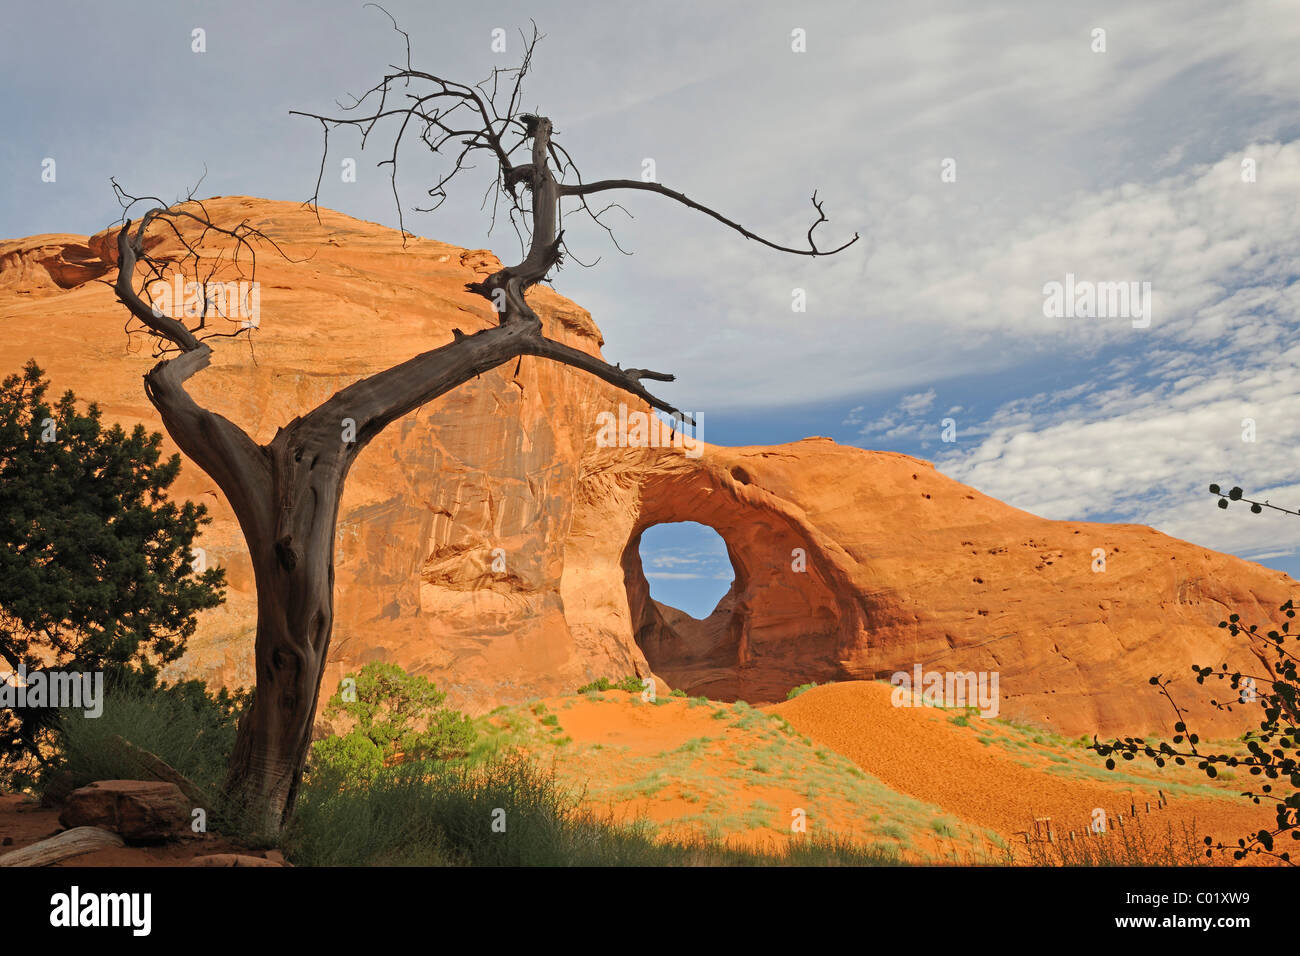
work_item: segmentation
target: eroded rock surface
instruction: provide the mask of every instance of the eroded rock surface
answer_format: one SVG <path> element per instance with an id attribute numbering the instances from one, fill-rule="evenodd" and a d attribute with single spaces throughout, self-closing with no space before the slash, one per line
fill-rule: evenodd
<path id="1" fill-rule="evenodd" d="M 818 438 L 774 447 L 601 447 L 599 413 L 644 407 L 587 375 L 526 357 L 485 375 L 397 422 L 363 451 L 348 481 L 336 541 L 336 620 L 327 685 L 372 659 L 390 660 L 449 689 L 452 702 L 477 713 L 506 701 L 569 691 L 595 677 L 650 673 L 689 692 L 770 702 L 802 682 L 877 677 L 914 669 L 998 671 L 1002 715 L 1049 723 L 1068 733 L 1143 732 L 1170 725 L 1168 707 L 1145 683 L 1152 674 L 1187 675 L 1192 663 L 1260 668 L 1247 646 L 1215 626 L 1232 609 L 1261 622 L 1296 586 L 1286 575 L 1136 526 L 1047 521 L 989 498 L 908 456 L 846 447 Z M 261 314 L 253 342 L 217 341 L 211 367 L 190 381 L 194 398 L 244 426 L 259 442 L 351 381 L 495 322 L 489 303 L 463 288 L 499 266 L 494 255 L 416 238 L 405 245 L 394 231 L 321 209 L 321 219 L 297 204 L 229 196 L 206 202 L 211 215 L 232 225 L 245 219 L 279 241 L 287 259 L 264 247 L 257 264 Z M 0 368 L 9 373 L 34 356 L 61 390 L 98 401 L 108 419 L 162 430 L 140 382 L 153 360 L 147 341 L 122 334 L 125 313 L 101 279 L 113 264 L 110 232 L 90 237 L 48 235 L 0 243 Z M 228 604 L 205 615 L 178 672 L 232 685 L 251 685 L 254 600 L 249 563 L 234 518 L 213 482 L 192 465 L 183 470 L 178 493 L 207 504 L 215 519 L 201 540 L 208 559 L 227 567 Z M 653 524 L 685 520 L 711 525 L 728 544 L 737 580 L 712 617 L 699 623 L 651 601 L 637 551 L 640 534 Z M 547 288 L 530 293 L 549 336 L 594 353 L 604 344 L 590 314 Z M 1240 732 L 1253 716 L 1194 705 L 1211 695 L 1184 679 L 1185 699 L 1209 731 Z M 160 235 L 154 254 L 176 253 L 175 241 Z M 1105 571 L 1094 571 L 1094 550 L 1105 553 Z"/>

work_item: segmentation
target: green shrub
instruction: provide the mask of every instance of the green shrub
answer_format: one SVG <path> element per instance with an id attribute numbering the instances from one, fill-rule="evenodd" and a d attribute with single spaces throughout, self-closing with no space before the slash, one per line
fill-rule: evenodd
<path id="1" fill-rule="evenodd" d="M 466 756 L 473 748 L 477 734 L 467 715 L 441 706 L 447 696 L 423 676 L 408 674 L 392 663 L 370 662 L 358 674 L 348 675 L 328 702 L 324 716 L 328 719 L 346 717 L 354 723 L 346 733 L 318 741 L 312 746 L 310 770 L 335 782 L 372 780 L 380 768 L 399 757 L 408 760 L 444 760 Z"/>
<path id="2" fill-rule="evenodd" d="M 168 497 L 181 466 L 179 454 L 163 458 L 162 436 L 137 425 L 129 433 L 117 425 L 106 427 L 94 402 L 82 412 L 71 390 L 53 403 L 45 400 L 50 384 L 33 360 L 21 372 L 0 380 L 0 657 L 6 670 L 98 672 L 111 679 L 137 671 L 152 685 L 163 666 L 181 658 L 201 611 L 222 604 L 225 572 L 215 567 L 203 570 L 196 543 L 201 527 L 211 522 L 204 506 Z M 48 775 L 47 754 L 59 749 L 60 712 L 53 707 L 0 707 L 0 788 L 27 789 Z"/>
<path id="3" fill-rule="evenodd" d="M 789 690 L 786 697 L 787 700 L 791 700 L 808 690 L 818 686 L 817 682 L 811 682 L 800 685 Z"/>
<path id="4" fill-rule="evenodd" d="M 369 738 L 360 733 L 351 732 L 343 736 L 331 736 L 316 742 L 312 750 L 313 767 L 319 772 L 328 766 L 331 773 L 336 774 L 345 780 L 372 780 L 384 765 L 384 752 Z"/>
<path id="5" fill-rule="evenodd" d="M 608 678 L 602 677 L 579 688 L 577 692 L 581 694 L 596 693 L 611 690 L 620 690 L 640 694 L 645 690 L 644 680 L 634 675 L 629 675 L 614 683 Z"/>

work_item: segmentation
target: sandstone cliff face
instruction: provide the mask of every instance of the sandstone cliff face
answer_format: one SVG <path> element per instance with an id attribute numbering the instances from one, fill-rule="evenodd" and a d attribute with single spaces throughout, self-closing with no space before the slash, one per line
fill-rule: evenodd
<path id="1" fill-rule="evenodd" d="M 1145 680 L 1154 673 L 1184 676 L 1193 663 L 1260 668 L 1248 649 L 1215 626 L 1231 609 L 1261 622 L 1296 586 L 1287 576 L 1135 526 L 1046 521 L 991 499 L 906 456 L 844 447 L 820 438 L 774 447 L 601 447 L 599 414 L 638 405 L 601 382 L 539 359 L 523 358 L 443 397 L 392 426 L 363 452 L 348 481 L 337 538 L 336 624 L 327 683 L 370 660 L 384 659 L 429 676 L 469 710 L 572 689 L 595 676 L 650 675 L 693 693 L 768 702 L 806 681 L 881 677 L 913 669 L 999 672 L 1003 715 L 1045 722 L 1068 733 L 1143 732 L 1169 726 L 1171 717 Z M 266 442 L 278 427 L 357 378 L 494 322 L 489 305 L 463 286 L 498 267 L 493 254 L 415 239 L 322 209 L 320 219 L 296 204 L 226 196 L 207 203 L 213 217 L 234 223 L 245 219 L 278 240 L 288 259 L 264 248 L 258 261 L 261 319 L 252 343 L 217 342 L 212 367 L 191 380 L 191 393 Z M 50 235 L 0 243 L 0 371 L 12 371 L 34 356 L 61 389 L 98 401 L 109 419 L 162 429 L 139 378 L 154 362 L 144 341 L 127 342 L 124 312 L 101 281 L 111 267 L 109 233 L 89 237 Z M 200 542 L 231 580 L 227 605 L 204 616 L 181 671 L 234 685 L 252 683 L 253 596 L 249 564 L 234 519 L 215 485 L 192 464 L 181 473 L 179 493 L 207 504 L 215 519 Z M 685 520 L 713 526 L 727 543 L 737 580 L 713 616 L 701 623 L 651 601 L 637 550 L 641 533 L 653 524 Z M 550 336 L 597 354 L 603 341 L 588 313 L 544 287 L 530 294 Z M 1192 711 L 1212 732 L 1240 732 L 1254 716 L 1248 710 L 1226 715 L 1201 706 Z M 1187 702 L 1211 696 L 1183 679 Z M 1105 571 L 1093 571 L 1096 548 L 1105 553 Z"/>

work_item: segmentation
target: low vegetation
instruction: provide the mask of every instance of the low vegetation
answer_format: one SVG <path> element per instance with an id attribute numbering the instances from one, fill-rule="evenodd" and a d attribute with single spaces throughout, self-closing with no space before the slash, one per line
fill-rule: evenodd
<path id="1" fill-rule="evenodd" d="M 336 790 L 308 780 L 284 843 L 285 852 L 297 865 L 654 866 L 711 865 L 886 865 L 899 862 L 894 854 L 830 839 L 791 838 L 779 852 L 765 853 L 731 846 L 721 840 L 702 837 L 661 841 L 645 823 L 619 824 L 586 808 L 579 794 L 559 786 L 553 772 L 542 769 L 521 754 L 477 766 L 451 762 L 425 761 L 386 768 L 364 785 Z"/>
<path id="2" fill-rule="evenodd" d="M 604 677 L 600 678 L 577 689 L 577 693 L 582 694 L 598 693 L 611 690 L 620 690 L 632 693 L 642 693 L 646 688 L 645 679 L 633 675 L 629 675 L 616 682 Z"/>
<path id="3" fill-rule="evenodd" d="M 787 692 L 786 699 L 791 700 L 797 697 L 801 694 L 813 688 L 818 686 L 817 682 L 809 682 L 792 688 Z"/>
<path id="4" fill-rule="evenodd" d="M 1080 830 L 1073 836 L 1054 832 L 1049 836 L 1046 832 L 1034 835 L 1032 823 L 1026 829 L 1031 835 L 1022 848 L 1027 863 L 1037 866 L 1153 866 L 1184 867 L 1206 864 L 1195 821 L 1190 823 L 1139 816 L 1115 817 L 1105 831 Z"/>
<path id="5" fill-rule="evenodd" d="M 61 722 L 61 746 L 50 763 L 42 783 L 61 773 L 67 783 L 77 787 L 101 779 L 133 779 L 139 769 L 110 743 L 117 736 L 158 756 L 202 789 L 214 793 L 220 790 L 240 714 L 252 694 L 244 692 L 208 691 L 203 682 L 195 681 L 152 687 L 143 682 L 119 681 L 106 688 L 103 714 L 93 719 L 76 710 L 65 712 Z"/>
<path id="6" fill-rule="evenodd" d="M 467 716 L 442 706 L 447 695 L 422 676 L 408 674 L 392 663 L 370 662 L 357 674 L 347 676 L 328 702 L 324 714 L 326 721 L 343 721 L 350 725 L 344 733 L 323 738 L 313 745 L 308 773 L 317 775 L 328 774 L 348 782 L 372 780 L 383 766 L 402 760 L 445 760 L 469 755 L 478 734 Z"/>
<path id="7" fill-rule="evenodd" d="M 316 743 L 294 817 L 278 844 L 295 865 L 738 865 L 891 865 L 927 859 L 956 863 L 1032 863 L 1036 865 L 1188 865 L 1205 859 L 1193 833 L 1181 824 L 1130 819 L 1107 834 L 1036 840 L 1010 846 L 988 831 L 974 830 L 936 807 L 892 791 L 846 758 L 809 741 L 784 719 L 744 703 L 664 697 L 666 706 L 708 709 L 707 730 L 660 752 L 634 753 L 618 745 L 574 743 L 564 729 L 564 715 L 575 705 L 617 708 L 639 704 L 641 686 L 604 688 L 560 701 L 532 701 L 471 719 L 445 706 L 445 695 L 425 679 L 374 663 L 347 678 L 326 709 L 341 731 Z M 201 788 L 217 794 L 246 694 L 210 693 L 198 682 L 158 687 L 115 683 L 101 718 L 63 717 L 60 750 L 45 781 L 62 772 L 67 786 L 99 779 L 140 777 L 140 768 L 110 743 L 117 734 L 161 757 Z M 1000 747 L 1043 755 L 1086 752 L 1075 742 L 1036 728 L 971 716 L 964 724 L 994 737 Z M 685 805 L 667 825 L 625 811 L 643 800 L 669 800 Z M 210 828 L 259 846 L 219 804 L 209 810 Z M 809 832 L 791 832 L 784 792 L 799 793 Z M 831 821 L 855 820 L 852 832 L 827 833 Z M 601 772 L 608 761 L 617 762 L 618 774 Z"/>

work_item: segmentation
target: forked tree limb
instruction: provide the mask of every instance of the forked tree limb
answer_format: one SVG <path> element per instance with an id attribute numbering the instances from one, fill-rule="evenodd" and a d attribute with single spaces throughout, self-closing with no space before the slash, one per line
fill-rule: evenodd
<path id="1" fill-rule="evenodd" d="M 626 190 L 654 192 L 705 214 L 751 240 L 783 253 L 813 257 L 838 254 L 859 241 L 859 233 L 834 248 L 819 249 L 813 235 L 818 225 L 829 220 L 815 190 L 811 200 L 817 215 L 807 231 L 808 248 L 793 247 L 768 239 L 714 209 L 658 183 L 626 179 L 609 179 L 583 184 L 581 173 L 569 153 L 554 140 L 555 132 L 550 118 L 519 110 L 522 82 L 530 67 L 540 35 L 534 23 L 532 39 L 526 38 L 522 65 L 514 70 L 493 70 L 491 93 L 483 88 L 488 81 L 472 86 L 412 67 L 409 36 L 386 9 L 370 3 L 382 11 L 406 42 L 406 60 L 344 109 L 351 114 L 373 99 L 373 109 L 357 115 L 339 116 L 293 111 L 320 123 L 327 134 L 316 190 L 309 202 L 319 202 L 330 129 L 348 125 L 360 130 L 362 150 L 378 122 L 392 119 L 398 123 L 390 154 L 379 165 L 388 166 L 400 225 L 405 234 L 404 217 L 397 184 L 399 150 L 413 122 L 424 125 L 420 138 L 435 155 L 453 141 L 460 147 L 450 170 L 428 192 L 442 200 L 448 183 L 467 168 L 466 157 L 479 150 L 488 150 L 496 161 L 495 186 L 510 203 L 512 211 L 524 212 L 517 192 L 520 185 L 531 191 L 531 221 L 522 261 L 468 287 L 491 301 L 502 314 L 502 322 L 538 320 L 522 296 L 528 287 L 544 279 L 561 261 L 564 233 L 559 229 L 560 201 L 571 196 L 582 201 L 582 210 L 607 233 L 620 251 L 612 230 L 586 202 L 587 196 L 603 192 Z M 510 95 L 504 106 L 498 107 L 498 79 L 504 74 L 514 75 Z M 550 165 L 551 159 L 578 178 L 575 184 L 560 183 Z M 517 164 L 513 158 L 516 150 L 531 139 L 531 161 Z M 400 88 L 409 102 L 392 106 L 391 99 Z M 519 142 L 506 146 L 505 137 L 511 130 L 521 133 Z M 467 128 L 458 117 L 463 110 L 473 118 Z M 423 84 L 424 93 L 408 92 L 413 83 Z"/>
<path id="2" fill-rule="evenodd" d="M 117 277 L 114 286 L 117 297 L 135 318 L 144 324 L 156 337 L 166 340 L 186 352 L 197 350 L 200 344 L 194 333 L 182 322 L 157 310 L 152 304 L 146 303 L 135 288 L 136 267 L 143 253 L 144 234 L 151 220 L 162 214 L 163 209 L 154 209 L 144 214 L 134 235 L 131 231 L 132 221 L 127 220 L 118 233 L 117 244 L 119 260 Z"/>

